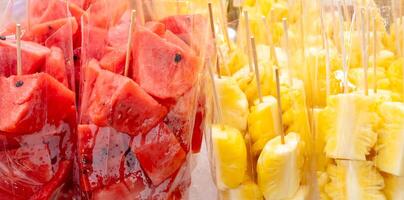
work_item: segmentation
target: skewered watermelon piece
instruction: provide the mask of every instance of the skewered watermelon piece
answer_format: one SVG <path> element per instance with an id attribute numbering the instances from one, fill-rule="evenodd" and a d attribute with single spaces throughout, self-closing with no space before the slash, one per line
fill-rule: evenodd
<path id="1" fill-rule="evenodd" d="M 33 73 L 38 72 L 44 63 L 45 63 L 46 57 L 50 52 L 50 50 L 46 47 L 36 43 L 27 41 L 21 41 L 22 66 L 22 70 L 23 74 L 29 74 Z M 16 44 L 15 40 L 0 40 L 0 75 L 8 77 L 8 76 L 16 74 L 17 57 L 16 48 Z"/>
<path id="2" fill-rule="evenodd" d="M 8 116 L 0 118 L 0 131 L 6 132 L 9 134 L 16 135 L 30 133 L 40 130 L 45 124 L 57 124 L 64 120 L 70 120 L 75 116 L 74 93 L 51 76 L 45 73 L 38 73 L 32 75 L 12 76 L 8 78 L 0 77 L 0 91 L 2 91 L 2 95 L 0 97 L 0 116 Z"/>
<path id="3" fill-rule="evenodd" d="M 123 74 L 124 69 L 125 65 L 126 57 L 126 51 L 119 49 L 113 49 L 113 50 L 105 54 L 100 61 L 99 64 L 101 68 L 109 71 L 114 72 L 118 74 Z"/>
<path id="4" fill-rule="evenodd" d="M 156 34 L 146 29 L 140 29 L 135 34 L 134 41 L 132 46 L 133 56 L 133 78 L 145 91 L 154 96 L 162 99 L 173 98 L 177 98 L 183 94 L 193 86 L 197 79 L 199 70 L 201 69 L 200 62 L 196 56 L 191 52 L 184 51 L 181 47 L 167 41 L 160 37 Z"/>
<path id="5" fill-rule="evenodd" d="M 147 133 L 150 130 L 163 119 L 167 112 L 166 108 L 161 105 L 140 88 L 134 81 L 124 76 L 105 70 L 100 69 L 98 63 L 92 59 L 87 67 L 85 78 L 86 81 L 84 86 L 83 101 L 87 100 L 83 105 L 82 109 L 83 113 L 88 113 L 88 116 L 95 125 L 102 126 L 111 126 L 119 131 L 134 135 Z"/>

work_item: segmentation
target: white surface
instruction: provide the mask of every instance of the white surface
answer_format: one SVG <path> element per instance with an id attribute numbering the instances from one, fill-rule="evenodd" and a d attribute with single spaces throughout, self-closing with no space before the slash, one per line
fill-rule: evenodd
<path id="1" fill-rule="evenodd" d="M 189 192 L 189 200 L 213 200 L 217 199 L 217 192 L 211 176 L 207 151 L 205 141 L 203 141 L 201 152 L 195 156 L 196 165 L 192 173 L 192 183 Z"/>

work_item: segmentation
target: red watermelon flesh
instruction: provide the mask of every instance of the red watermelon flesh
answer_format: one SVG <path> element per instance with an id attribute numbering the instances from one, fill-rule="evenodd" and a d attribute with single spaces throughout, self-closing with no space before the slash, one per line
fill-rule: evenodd
<path id="1" fill-rule="evenodd" d="M 22 68 L 23 74 L 29 74 L 33 73 L 38 72 L 44 63 L 45 63 L 46 57 L 51 51 L 46 47 L 36 43 L 27 41 L 21 41 L 22 64 Z M 15 75 L 16 73 L 17 58 L 16 45 L 15 41 L 6 41 L 0 40 L 0 74 L 7 77 L 11 75 Z"/>
<path id="2" fill-rule="evenodd" d="M 83 112 L 87 113 L 93 123 L 99 126 L 111 126 L 119 131 L 134 135 L 146 133 L 162 120 L 167 112 L 165 107 L 161 105 L 140 88 L 134 81 L 124 76 L 102 69 L 95 65 L 89 65 L 87 74 L 90 76 L 85 79 L 87 80 L 92 79 L 93 87 L 83 86 L 86 88 L 90 88 L 89 93 L 85 92 L 85 95 L 89 94 L 87 103 L 87 107 L 83 108 Z"/>
<path id="3" fill-rule="evenodd" d="M 100 60 L 99 64 L 101 68 L 109 71 L 114 72 L 118 74 L 123 74 L 124 69 L 125 65 L 126 57 L 126 51 L 124 51 L 119 49 L 115 49 L 104 55 L 104 57 Z"/>
<path id="4" fill-rule="evenodd" d="M 180 144 L 173 133 L 164 123 L 160 123 L 148 133 L 142 137 L 141 143 L 133 143 L 132 148 L 135 152 L 136 156 L 138 159 L 142 168 L 155 186 L 159 185 L 165 180 L 175 173 L 182 165 L 184 163 L 186 154 L 184 150 L 182 149 Z"/>
<path id="5" fill-rule="evenodd" d="M 164 36 L 163 37 L 169 42 L 178 46 L 183 50 L 187 52 L 193 52 L 192 48 L 177 36 L 170 31 L 168 29 L 164 34 Z"/>
<path id="6" fill-rule="evenodd" d="M 93 58 L 100 60 L 105 53 L 106 44 L 108 35 L 108 33 L 107 29 L 101 28 L 95 26 L 89 25 L 83 25 L 82 30 L 84 40 L 81 48 L 82 54 L 82 60 L 85 61 L 89 61 Z"/>
<path id="7" fill-rule="evenodd" d="M 166 31 L 165 25 L 162 23 L 155 21 L 150 21 L 145 23 L 145 27 L 156 34 L 162 37 L 162 35 L 163 37 Z"/>
<path id="8" fill-rule="evenodd" d="M 51 47 L 51 53 L 47 56 L 46 63 L 43 70 L 41 71 L 48 73 L 61 83 L 68 87 L 68 81 L 67 77 L 66 66 L 63 52 L 60 48 L 56 47 Z"/>
<path id="9" fill-rule="evenodd" d="M 177 98 L 183 94 L 195 84 L 201 67 L 198 58 L 191 52 L 187 52 L 185 51 L 175 44 L 168 42 L 154 33 L 145 29 L 142 29 L 136 32 L 132 48 L 133 52 L 133 78 L 145 91 L 154 96 L 162 99 L 171 98 Z"/>
<path id="10" fill-rule="evenodd" d="M 23 39 L 26 40 L 34 41 L 39 43 L 43 43 L 53 34 L 59 29 L 65 25 L 69 23 L 71 24 L 71 32 L 70 34 L 72 35 L 76 33 L 78 29 L 78 25 L 76 19 L 73 17 L 70 17 L 66 18 L 62 18 L 33 25 L 32 26 L 30 30 L 24 34 Z"/>
<path id="11" fill-rule="evenodd" d="M 0 131 L 6 132 L 9 134 L 16 135 L 34 132 L 39 130 L 46 124 L 55 124 L 59 123 L 63 120 L 70 119 L 75 115 L 74 97 L 74 93 L 48 74 L 44 73 L 38 73 L 33 75 L 13 76 L 8 78 L 0 77 L 0 91 L 2 91 L 2 95 L 0 97 L 0 116 L 8 116 L 0 118 Z"/>
<path id="12" fill-rule="evenodd" d="M 192 89 L 186 93 L 178 99 L 174 106 L 171 108 L 164 121 L 176 137 L 180 143 L 184 151 L 188 152 L 190 148 L 191 141 L 192 135 L 192 131 L 194 123 L 195 112 L 196 96 L 196 90 Z"/>
<path id="13" fill-rule="evenodd" d="M 57 0 L 30 0 L 30 6 L 29 10 L 30 18 L 30 24 L 32 25 L 40 23 L 42 23 L 54 20 L 67 17 L 68 16 L 67 7 L 65 3 L 65 1 Z"/>
<path id="14" fill-rule="evenodd" d="M 137 160 L 134 156 L 130 149 L 131 138 L 126 134 L 109 127 L 100 127 L 93 125 L 79 125 L 78 129 L 79 133 L 78 147 L 80 172 L 81 176 L 81 189 L 88 192 L 92 191 L 96 193 L 103 191 L 107 192 L 109 187 L 117 183 L 124 182 L 129 186 L 142 190 L 147 186 L 147 178 L 143 173 Z"/>

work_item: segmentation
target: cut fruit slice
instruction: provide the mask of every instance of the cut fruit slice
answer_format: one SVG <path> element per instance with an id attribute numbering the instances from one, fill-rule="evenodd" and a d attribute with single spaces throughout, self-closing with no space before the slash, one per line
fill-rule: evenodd
<path id="1" fill-rule="evenodd" d="M 154 128 L 148 133 L 142 137 L 140 144 L 135 142 L 132 147 L 139 161 L 142 168 L 151 180 L 153 185 L 157 186 L 164 181 L 169 177 L 175 173 L 182 165 L 185 160 L 186 154 L 185 152 L 176 138 L 169 128 L 163 122 Z"/>
<path id="2" fill-rule="evenodd" d="M 82 112 L 88 115 L 89 119 L 95 124 L 99 126 L 111 126 L 119 131 L 134 135 L 147 133 L 149 131 L 164 118 L 167 112 L 167 109 L 161 105 L 140 88 L 134 81 L 124 76 L 105 70 L 100 69 L 97 62 L 93 60 L 89 62 L 86 71 L 86 81 L 84 86 Z"/>
<path id="3" fill-rule="evenodd" d="M 136 174 L 143 175 L 139 164 L 135 157 L 131 158 L 127 154 L 131 152 L 130 145 L 130 137 L 126 134 L 119 132 L 112 128 L 108 127 L 99 127 L 95 125 L 78 125 L 78 141 L 77 145 L 78 149 L 78 155 L 80 175 L 80 186 L 83 191 L 93 191 L 105 186 L 107 186 L 122 180 L 126 177 Z"/>
<path id="4" fill-rule="evenodd" d="M 195 84 L 201 69 L 201 64 L 198 57 L 197 57 L 191 52 L 184 51 L 181 47 L 181 44 L 175 44 L 167 41 L 160 37 L 156 34 L 146 29 L 140 29 L 135 35 L 132 47 L 133 51 L 133 78 L 145 91 L 154 96 L 162 99 L 173 98 L 177 98 L 183 94 Z"/>
<path id="5" fill-rule="evenodd" d="M 169 127 L 180 143 L 184 151 L 188 152 L 190 148 L 192 136 L 192 131 L 194 123 L 196 104 L 197 104 L 195 96 L 196 96 L 196 89 L 192 89 L 187 91 L 184 95 L 178 98 L 177 101 L 170 109 L 164 120 L 165 124 Z"/>
<path id="6" fill-rule="evenodd" d="M 123 74 L 126 58 L 126 51 L 123 51 L 119 49 L 115 49 L 105 54 L 100 61 L 99 64 L 101 68 L 118 74 Z"/>
<path id="7" fill-rule="evenodd" d="M 375 130 L 380 122 L 380 118 L 376 112 L 377 106 L 377 100 L 370 96 L 366 96 L 362 94 L 341 94 L 329 97 L 328 106 L 324 109 L 320 118 L 320 123 L 326 135 L 326 145 L 325 150 L 327 157 L 338 159 L 361 160 L 366 160 L 366 156 L 369 155 L 371 148 L 376 144 L 377 138 L 377 134 Z"/>
<path id="8" fill-rule="evenodd" d="M 404 199 L 404 189 L 403 191 L 404 185 L 404 177 L 400 177 L 389 175 L 388 174 L 385 178 L 385 182 L 386 186 L 383 191 L 384 191 L 388 200 L 400 200 Z"/>
<path id="9" fill-rule="evenodd" d="M 258 159 L 257 164 L 257 169 L 258 185 L 266 199 L 283 199 L 292 198 L 296 193 L 298 191 L 301 179 L 301 170 L 303 162 L 301 151 L 301 143 L 299 135 L 295 133 L 289 133 L 285 138 L 285 144 L 282 145 L 280 135 L 267 142 Z"/>
<path id="10" fill-rule="evenodd" d="M 253 143 L 254 143 L 253 147 L 259 140 L 260 145 L 256 147 L 257 149 L 253 148 L 253 154 L 258 156 L 261 151 L 264 147 L 267 141 L 275 137 L 280 134 L 279 122 L 278 117 L 278 108 L 277 101 L 274 97 L 270 96 L 265 96 L 262 103 L 258 100 L 255 101 L 254 105 L 251 109 L 251 113 L 248 117 L 248 130 L 250 134 Z"/>
<path id="11" fill-rule="evenodd" d="M 353 161 L 337 160 L 335 165 L 330 165 L 327 170 L 329 176 L 331 181 L 325 186 L 325 190 L 332 200 L 366 200 L 370 199 L 375 200 L 382 200 L 386 199 L 384 195 L 381 190 L 383 189 L 384 185 L 384 181 L 382 177 L 374 166 L 373 162 L 367 161 Z"/>
<path id="12" fill-rule="evenodd" d="M 71 33 L 72 35 L 76 33 L 78 29 L 78 25 L 76 19 L 73 17 L 69 17 L 67 18 L 63 18 L 38 24 L 34 24 L 29 31 L 25 33 L 23 38 L 21 38 L 25 40 L 34 41 L 40 43 L 44 43 L 47 39 L 59 29 L 65 25 L 70 24 L 71 28 Z"/>
<path id="13" fill-rule="evenodd" d="M 166 33 L 166 28 L 164 24 L 159 22 L 154 21 L 150 21 L 146 23 L 145 26 L 148 29 L 161 37 Z"/>
<path id="14" fill-rule="evenodd" d="M 2 91 L 2 95 L 0 97 L 0 116 L 8 116 L 0 118 L 0 130 L 12 134 L 22 134 L 31 133 L 39 130 L 46 124 L 57 124 L 64 120 L 72 119 L 75 115 L 74 93 L 48 74 L 44 73 L 38 73 L 33 75 L 13 76 L 8 78 L 0 77 L 0 91 Z"/>
<path id="15" fill-rule="evenodd" d="M 378 132 L 379 132 L 379 136 L 378 141 L 376 146 L 376 150 L 377 154 L 375 158 L 375 161 L 377 168 L 384 172 L 392 174 L 396 176 L 404 176 L 404 110 L 404 104 L 397 102 L 385 102 L 378 107 L 378 111 L 383 120 L 383 124 Z"/>
<path id="16" fill-rule="evenodd" d="M 221 114 L 223 119 L 222 123 L 236 128 L 240 131 L 245 131 L 247 127 L 247 120 L 249 112 L 248 107 L 248 102 L 246 97 L 242 90 L 240 89 L 235 80 L 231 77 L 223 77 L 219 78 L 215 78 L 215 82 L 219 96 L 220 106 L 223 109 Z"/>
<path id="17" fill-rule="evenodd" d="M 43 70 L 42 71 L 47 73 L 54 77 L 54 78 L 67 87 L 69 86 L 69 84 L 67 76 L 66 65 L 63 51 L 60 48 L 56 47 L 51 47 L 51 52 L 47 57 L 45 65 Z"/>
<path id="18" fill-rule="evenodd" d="M 222 190 L 234 188 L 238 187 L 243 181 L 245 177 L 247 168 L 247 151 L 245 142 L 243 136 L 239 130 L 229 126 L 225 125 L 212 125 L 212 131 L 211 129 L 213 147 L 214 165 L 215 163 L 216 183 L 217 187 Z"/>
<path id="19" fill-rule="evenodd" d="M 45 62 L 47 56 L 50 52 L 50 50 L 44 46 L 33 42 L 25 41 L 21 41 L 22 65 L 22 74 L 31 74 L 39 71 Z M 15 40 L 6 41 L 0 40 L 0 75 L 8 76 L 16 74 L 17 56 L 16 49 L 16 44 Z"/>
<path id="20" fill-rule="evenodd" d="M 308 198 L 309 192 L 309 187 L 307 186 L 300 186 L 298 190 L 295 195 L 291 198 L 287 199 L 288 200 L 309 200 L 309 196 Z"/>
<path id="21" fill-rule="evenodd" d="M 245 181 L 245 182 L 241 184 L 241 185 L 234 189 L 231 189 L 225 192 L 224 196 L 226 197 L 222 199 L 229 200 L 262 200 L 263 198 L 262 194 L 259 188 L 254 182 L 250 181 Z"/>

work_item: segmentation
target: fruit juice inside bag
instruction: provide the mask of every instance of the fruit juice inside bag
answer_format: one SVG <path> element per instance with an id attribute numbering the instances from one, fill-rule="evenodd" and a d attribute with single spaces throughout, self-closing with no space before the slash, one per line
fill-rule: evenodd
<path id="1" fill-rule="evenodd" d="M 192 14 L 185 16 L 172 14 L 165 19 L 153 19 L 142 16 L 139 6 L 146 7 L 142 4 L 132 5 L 125 1 L 100 1 L 91 5 L 83 17 L 83 44 L 82 49 L 80 123 L 78 127 L 78 164 L 80 173 L 79 184 L 83 197 L 90 199 L 107 199 L 114 198 L 137 199 L 186 199 L 190 180 L 192 151 L 199 151 L 197 142 L 193 143 L 193 136 L 203 137 L 201 128 L 194 130 L 195 124 L 200 127 L 204 119 L 203 112 L 204 102 L 200 90 L 202 82 L 205 56 L 203 46 L 196 46 L 194 41 L 208 41 L 202 34 L 194 36 L 194 26 L 200 31 L 206 33 L 206 18 L 202 15 Z M 136 21 L 133 27 L 127 75 L 125 77 L 125 68 L 131 16 L 131 5 L 136 7 Z M 198 21 L 196 25 L 189 25 L 194 21 Z M 198 100 L 200 105 L 198 114 Z"/>
<path id="2" fill-rule="evenodd" d="M 41 21 L 53 27 L 53 22 L 56 18 L 48 12 L 41 13 L 33 13 L 20 21 L 22 26 L 21 49 L 22 74 L 17 75 L 17 48 L 15 36 L 15 24 L 10 15 L 6 16 L 6 23 L 0 29 L 2 38 L 0 42 L 0 117 L 0 160 L 1 170 L 0 197 L 4 199 L 39 199 L 60 198 L 70 191 L 75 144 L 76 132 L 76 113 L 73 68 L 69 63 L 72 59 L 71 39 L 72 33 L 72 23 L 68 21 L 50 32 L 34 31 L 26 26 L 28 18 L 48 16 Z M 10 1 L 10 9 L 24 10 L 12 1 Z M 69 14 L 65 5 L 59 14 L 66 18 Z M 9 10 L 10 14 L 16 10 Z"/>

